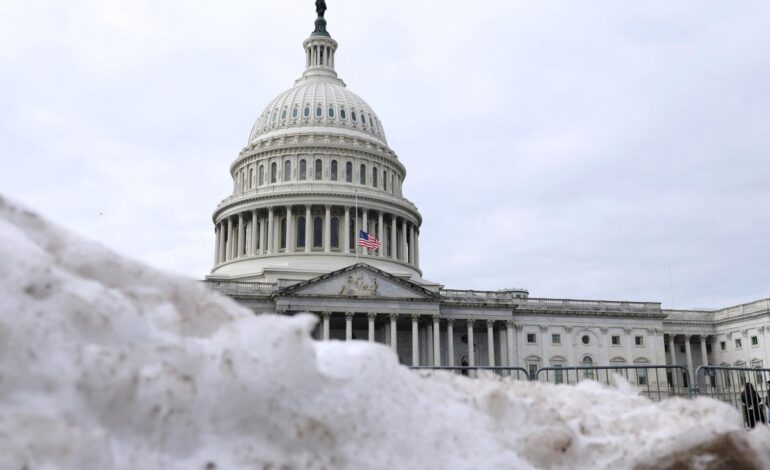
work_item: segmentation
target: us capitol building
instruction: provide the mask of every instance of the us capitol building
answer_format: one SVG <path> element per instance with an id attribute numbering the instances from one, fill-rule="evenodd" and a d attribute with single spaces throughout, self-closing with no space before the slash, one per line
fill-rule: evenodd
<path id="1" fill-rule="evenodd" d="M 767 366 L 770 337 L 770 299 L 717 310 L 664 310 L 658 302 L 608 301 L 534 298 L 524 289 L 493 291 L 452 290 L 425 279 L 420 268 L 420 211 L 401 192 L 407 169 L 388 145 L 383 125 L 373 109 L 338 77 L 335 66 L 338 43 L 326 32 L 325 2 L 319 0 L 315 31 L 304 41 L 305 71 L 290 89 L 278 95 L 255 120 L 246 145 L 229 168 L 235 190 L 218 205 L 213 215 L 216 236 L 214 268 L 205 283 L 258 313 L 315 313 L 321 320 L 314 335 L 320 339 L 368 340 L 388 344 L 405 365 L 485 365 L 520 366 L 532 372 L 538 368 L 578 365 L 673 364 L 685 366 L 693 373 L 699 365 Z M 357 245 L 359 230 L 375 236 L 382 245 L 375 251 Z"/>

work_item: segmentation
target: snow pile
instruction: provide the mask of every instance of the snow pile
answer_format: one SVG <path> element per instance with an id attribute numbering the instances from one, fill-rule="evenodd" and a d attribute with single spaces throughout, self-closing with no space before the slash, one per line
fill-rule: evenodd
<path id="1" fill-rule="evenodd" d="M 11 469 L 155 468 L 186 469 L 297 468 L 609 468 L 614 467 L 757 468 L 770 463 L 770 434 L 765 429 L 744 433 L 737 411 L 711 400 L 671 400 L 657 405 L 635 395 L 632 390 L 609 390 L 591 382 L 572 387 L 484 379 L 472 380 L 446 373 L 425 378 L 402 367 L 385 346 L 365 343 L 314 342 L 308 334 L 315 321 L 312 317 L 255 316 L 228 299 L 211 293 L 199 283 L 173 278 L 117 256 L 96 245 L 82 241 L 0 197 L 0 467 Z"/>

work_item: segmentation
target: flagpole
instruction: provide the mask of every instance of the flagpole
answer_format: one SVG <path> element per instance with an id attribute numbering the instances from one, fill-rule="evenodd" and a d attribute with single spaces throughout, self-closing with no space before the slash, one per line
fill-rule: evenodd
<path id="1" fill-rule="evenodd" d="M 355 190 L 355 207 L 354 230 L 354 247 L 356 258 L 356 264 L 358 264 L 358 242 L 359 236 L 358 229 L 359 231 L 358 222 L 358 202 L 357 187 Z"/>

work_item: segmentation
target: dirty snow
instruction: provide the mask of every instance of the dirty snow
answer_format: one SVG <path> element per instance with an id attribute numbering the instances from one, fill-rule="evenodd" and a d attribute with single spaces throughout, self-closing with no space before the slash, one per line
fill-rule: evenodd
<path id="1" fill-rule="evenodd" d="M 438 374 L 426 378 L 401 366 L 385 346 L 360 342 L 316 342 L 310 338 L 314 317 L 255 316 L 226 298 L 212 293 L 199 283 L 170 276 L 121 257 L 92 242 L 83 241 L 0 196 L 0 469 L 144 469 L 339 468 L 343 469 L 438 468 L 759 468 L 770 465 L 770 433 L 766 429 L 744 432 L 739 414 L 728 406 L 707 399 L 671 400 L 656 404 L 637 396 L 629 385 L 611 389 L 589 382 L 573 387 Z"/>

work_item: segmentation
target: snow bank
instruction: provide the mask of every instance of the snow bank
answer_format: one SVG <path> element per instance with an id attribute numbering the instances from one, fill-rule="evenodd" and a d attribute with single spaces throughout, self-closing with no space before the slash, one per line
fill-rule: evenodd
<path id="1" fill-rule="evenodd" d="M 228 299 L 208 292 L 200 283 L 174 278 L 120 257 L 95 244 L 83 241 L 0 197 L 0 467 L 4 469 L 162 468 L 177 469 L 291 468 L 620 468 L 632 467 L 757 468 L 770 461 L 770 434 L 765 429 L 744 433 L 738 413 L 730 407 L 708 399 L 670 400 L 657 405 L 635 395 L 632 389 L 608 389 L 592 382 L 573 387 L 483 379 L 473 380 L 447 373 L 424 377 L 401 367 L 385 346 L 360 342 L 315 342 L 308 336 L 315 320 L 311 317 L 255 316 Z"/>

